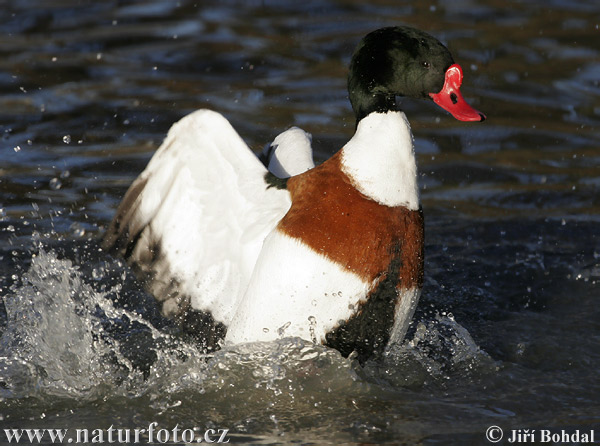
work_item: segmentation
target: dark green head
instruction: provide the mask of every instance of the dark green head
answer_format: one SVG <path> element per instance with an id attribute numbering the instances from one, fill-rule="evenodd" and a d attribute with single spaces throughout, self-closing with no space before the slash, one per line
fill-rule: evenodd
<path id="1" fill-rule="evenodd" d="M 429 34 L 408 26 L 381 28 L 370 33 L 361 40 L 352 57 L 348 79 L 348 89 L 351 103 L 356 116 L 357 122 L 372 112 L 384 112 L 395 109 L 395 96 L 415 98 L 432 98 L 441 106 L 452 113 L 458 119 L 462 119 L 466 116 L 464 106 L 470 108 L 466 103 L 457 105 L 460 94 L 457 87 L 448 93 L 450 107 L 435 99 L 433 95 L 440 94 L 450 80 L 456 86 L 457 78 L 448 79 L 447 73 L 450 67 L 458 67 L 462 82 L 462 71 L 454 62 L 453 57 L 445 46 Z M 464 120 L 483 120 L 483 115 L 472 109 L 474 113 Z M 452 108 L 462 108 L 463 113 L 460 118 Z"/>

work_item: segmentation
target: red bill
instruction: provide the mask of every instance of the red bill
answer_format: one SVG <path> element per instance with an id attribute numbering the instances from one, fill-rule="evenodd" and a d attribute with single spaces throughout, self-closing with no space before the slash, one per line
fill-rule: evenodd
<path id="1" fill-rule="evenodd" d="M 438 94 L 430 93 L 429 95 L 435 103 L 453 115 L 457 119 L 463 121 L 484 121 L 486 118 L 484 114 L 471 107 L 464 99 L 460 91 L 460 87 L 462 83 L 463 76 L 463 72 L 459 64 L 454 64 L 448 68 L 445 74 L 445 82 L 442 89 Z"/>

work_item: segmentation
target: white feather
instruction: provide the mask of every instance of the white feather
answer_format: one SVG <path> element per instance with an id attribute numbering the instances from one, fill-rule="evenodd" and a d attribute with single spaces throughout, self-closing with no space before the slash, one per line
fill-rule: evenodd
<path id="1" fill-rule="evenodd" d="M 180 301 L 182 297 L 189 298 L 192 308 L 210 312 L 215 320 L 227 325 L 232 317 L 235 305 L 246 289 L 265 237 L 288 210 L 291 202 L 287 191 L 267 187 L 265 180 L 266 169 L 223 116 L 210 110 L 199 110 L 185 117 L 174 125 L 144 171 L 133 184 L 124 199 L 115 221 L 122 221 L 120 231 L 128 231 L 129 242 L 139 233 L 129 261 L 153 277 L 150 289 L 159 300 L 164 300 L 163 313 L 172 314 L 182 310 Z M 176 287 L 176 293 L 171 292 L 170 287 Z M 111 237 L 114 241 L 121 233 Z"/>
<path id="2" fill-rule="evenodd" d="M 393 345 L 401 342 L 405 336 L 417 306 L 422 289 L 414 288 L 400 290 L 394 316 L 394 322 L 390 334 L 390 338 L 388 342 L 388 348 Z"/>
<path id="3" fill-rule="evenodd" d="M 314 167 L 313 155 L 311 146 L 312 136 L 303 130 L 297 127 L 292 127 L 276 137 L 271 144 L 267 145 L 263 151 L 263 156 L 267 157 L 268 170 L 279 178 L 286 178 L 300 174 Z"/>
<path id="4" fill-rule="evenodd" d="M 351 140 L 344 146 L 342 154 L 342 169 L 353 181 L 354 186 L 363 194 L 381 204 L 389 206 L 405 206 L 412 210 L 419 210 L 419 198 L 416 163 L 414 154 L 413 139 L 409 123 L 403 112 L 390 111 L 386 113 L 371 113 L 360 121 L 355 134 Z"/>
<path id="5" fill-rule="evenodd" d="M 324 342 L 326 333 L 336 327 L 340 321 L 345 321 L 357 311 L 359 300 L 364 299 L 373 284 L 366 283 L 354 274 L 349 272 L 296 239 L 274 230 L 266 239 L 246 293 L 238 307 L 225 338 L 226 343 L 275 340 L 283 336 L 296 336 L 319 343 Z"/>

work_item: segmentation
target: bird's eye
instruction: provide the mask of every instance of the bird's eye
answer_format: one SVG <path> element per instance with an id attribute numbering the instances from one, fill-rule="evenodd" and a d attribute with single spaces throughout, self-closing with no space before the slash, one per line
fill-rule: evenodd
<path id="1" fill-rule="evenodd" d="M 429 67 L 430 69 L 430 63 L 426 61 L 423 61 L 422 64 L 423 67 L 428 69 Z"/>

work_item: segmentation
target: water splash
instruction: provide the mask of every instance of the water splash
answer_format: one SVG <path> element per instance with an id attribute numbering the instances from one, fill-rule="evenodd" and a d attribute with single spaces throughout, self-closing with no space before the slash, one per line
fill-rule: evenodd
<path id="1" fill-rule="evenodd" d="M 223 413 L 231 413 L 230 401 L 252 401 L 257 408 L 269 407 L 275 396 L 280 404 L 313 405 L 306 400 L 307 390 L 316 401 L 331 401 L 334 394 L 358 395 L 380 378 L 396 387 L 410 387 L 446 381 L 452 376 L 493 362 L 476 344 L 467 331 L 449 316 L 438 316 L 433 320 L 420 322 L 410 340 L 389 350 L 383 361 L 372 361 L 362 370 L 355 361 L 343 357 L 335 350 L 296 338 L 283 338 L 273 342 L 233 345 L 208 355 L 175 330 L 174 326 L 158 326 L 127 299 L 127 270 L 122 264 L 106 257 L 77 262 L 61 258 L 53 251 L 40 247 L 37 254 L 32 255 L 31 264 L 4 298 L 8 322 L 0 339 L 0 397 L 7 399 L 33 398 L 47 402 L 60 398 L 81 401 L 116 398 L 141 398 L 159 414 L 167 414 L 185 407 L 193 407 L 200 401 L 220 401 Z M 141 306 L 145 304 L 137 293 L 133 298 Z"/>
<path id="2" fill-rule="evenodd" d="M 108 342 L 97 336 L 100 328 L 100 321 L 92 316 L 95 310 L 96 293 L 82 281 L 75 267 L 67 260 L 59 260 L 55 254 L 41 250 L 32 260 L 31 268 L 21 277 L 21 285 L 12 287 L 13 293 L 4 298 L 8 324 L 0 340 L 0 371 L 3 389 L 2 394 L 6 397 L 17 397 L 30 396 L 40 391 L 57 396 L 92 396 L 94 388 L 114 384 L 115 369 L 104 359 L 114 351 Z"/>
<path id="3" fill-rule="evenodd" d="M 144 392 L 144 380 L 150 373 L 152 367 L 167 367 L 176 355 L 186 357 L 197 356 L 198 352 L 190 347 L 191 351 L 185 351 L 185 344 L 177 345 L 175 349 L 161 349 L 156 347 L 171 342 L 171 335 L 160 332 L 137 314 L 125 309 L 115 307 L 106 295 L 119 292 L 119 285 L 101 293 L 87 283 L 80 269 L 69 260 L 59 258 L 55 252 L 42 249 L 33 255 L 30 268 L 20 279 L 20 283 L 11 287 L 11 293 L 4 297 L 8 325 L 0 338 L 0 395 L 6 398 L 38 397 L 53 396 L 82 399 L 92 399 L 112 393 L 117 395 Z"/>
<path id="4" fill-rule="evenodd" d="M 412 338 L 407 339 L 401 344 L 389 346 L 385 353 L 384 362 L 367 364 L 367 369 L 376 377 L 383 378 L 394 386 L 403 387 L 419 387 L 426 384 L 444 385 L 454 377 L 460 376 L 462 381 L 469 382 L 465 378 L 481 375 L 497 370 L 498 365 L 487 353 L 480 348 L 466 329 L 457 322 L 451 314 L 436 314 L 432 320 L 423 320 L 418 322 Z"/>
<path id="5" fill-rule="evenodd" d="M 148 398 L 151 406 L 162 413 L 180 405 L 182 400 L 192 395 L 219 394 L 220 399 L 234 390 L 237 400 L 240 393 L 248 392 L 258 399 L 286 394 L 294 400 L 306 385 L 316 387 L 324 376 L 330 376 L 329 388 L 344 387 L 358 380 L 352 363 L 334 350 L 299 339 L 288 338 L 269 343 L 253 343 L 231 346 L 209 355 L 169 328 L 158 329 L 150 322 L 130 309 L 122 308 L 116 302 L 126 294 L 122 284 L 127 281 L 123 267 L 116 261 L 112 264 L 106 260 L 80 266 L 69 260 L 60 258 L 54 251 L 41 248 L 32 257 L 30 266 L 4 298 L 8 323 L 0 338 L 0 397 L 11 399 L 30 397 L 50 401 L 58 397 L 81 400 L 117 397 Z M 117 273 L 116 283 L 108 276 Z"/>

